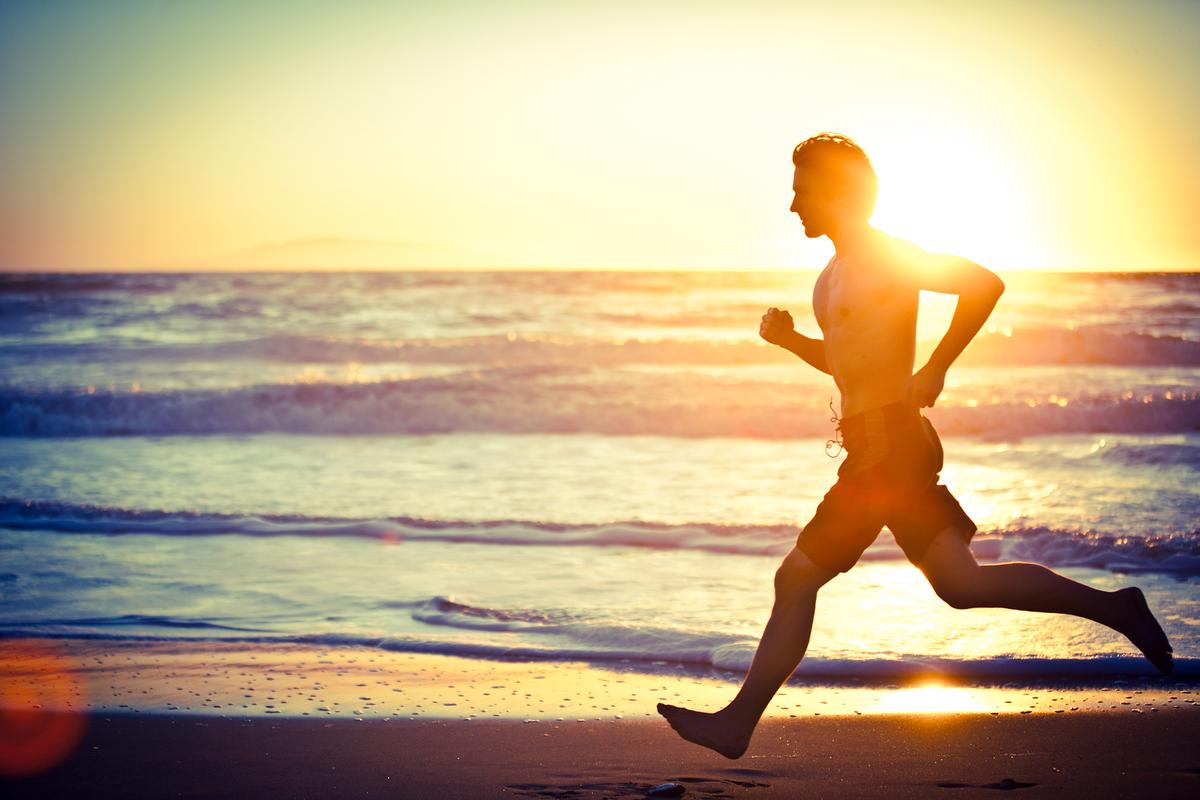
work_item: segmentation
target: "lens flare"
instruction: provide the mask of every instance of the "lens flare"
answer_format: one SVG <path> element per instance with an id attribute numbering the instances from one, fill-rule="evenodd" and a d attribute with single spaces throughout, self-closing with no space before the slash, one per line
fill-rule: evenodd
<path id="1" fill-rule="evenodd" d="M 0 776 L 19 778 L 40 774 L 65 760 L 78 746 L 86 727 L 86 715 L 78 711 L 84 705 L 84 684 L 73 661 L 65 652 L 46 643 L 17 640 L 0 643 Z"/>

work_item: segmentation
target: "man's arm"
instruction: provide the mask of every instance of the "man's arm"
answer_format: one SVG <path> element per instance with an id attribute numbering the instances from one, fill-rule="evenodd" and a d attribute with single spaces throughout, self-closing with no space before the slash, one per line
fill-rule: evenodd
<path id="1" fill-rule="evenodd" d="M 823 340 L 810 338 L 794 331 L 794 323 L 789 312 L 771 307 L 763 317 L 760 326 L 760 335 L 764 340 L 788 350 L 822 372 L 831 374 L 825 356 Z"/>
<path id="2" fill-rule="evenodd" d="M 824 343 L 823 339 L 813 339 L 792 330 L 792 335 L 778 345 L 802 359 L 816 369 L 827 374 L 831 374 L 825 358 Z"/>
<path id="3" fill-rule="evenodd" d="M 921 270 L 917 277 L 917 288 L 944 293 L 957 294 L 959 298 L 949 328 L 929 359 L 928 363 L 914 374 L 910 388 L 910 398 L 921 407 L 932 407 L 944 386 L 945 375 L 948 369 L 978 332 L 990 314 L 1005 288 L 1003 281 L 994 273 L 979 265 L 961 258 L 939 255 L 928 270 Z"/>

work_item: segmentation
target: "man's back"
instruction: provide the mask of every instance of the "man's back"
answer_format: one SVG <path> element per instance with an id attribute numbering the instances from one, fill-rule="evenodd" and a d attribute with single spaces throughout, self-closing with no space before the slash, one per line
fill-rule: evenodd
<path id="1" fill-rule="evenodd" d="M 813 295 L 814 314 L 823 334 L 826 361 L 842 396 L 841 416 L 850 416 L 906 399 L 913 371 L 919 291 L 915 273 L 922 250 L 875 230 L 869 240 L 850 252 L 836 255 L 817 279 Z"/>

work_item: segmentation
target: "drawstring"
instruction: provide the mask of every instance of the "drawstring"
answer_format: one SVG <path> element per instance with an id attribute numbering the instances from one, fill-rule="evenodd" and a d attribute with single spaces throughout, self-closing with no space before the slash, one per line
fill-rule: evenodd
<path id="1" fill-rule="evenodd" d="M 843 450 L 842 428 L 841 425 L 842 421 L 833 406 L 833 399 L 831 395 L 829 405 L 832 416 L 829 420 L 835 424 L 835 436 L 825 442 L 825 454 L 831 458 L 837 458 Z"/>

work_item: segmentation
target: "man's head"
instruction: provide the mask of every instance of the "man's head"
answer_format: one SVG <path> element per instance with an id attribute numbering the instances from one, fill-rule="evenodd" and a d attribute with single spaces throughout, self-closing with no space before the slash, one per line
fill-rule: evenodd
<path id="1" fill-rule="evenodd" d="M 805 140 L 795 147 L 792 158 L 795 169 L 791 210 L 801 217 L 807 237 L 814 238 L 828 234 L 846 226 L 865 223 L 873 213 L 877 191 L 877 175 L 863 150 L 849 138 L 838 134 L 822 133 Z"/>

